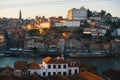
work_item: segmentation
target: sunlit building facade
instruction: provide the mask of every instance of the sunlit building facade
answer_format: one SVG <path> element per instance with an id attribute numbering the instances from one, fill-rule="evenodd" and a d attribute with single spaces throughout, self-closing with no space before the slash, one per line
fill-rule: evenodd
<path id="1" fill-rule="evenodd" d="M 69 19 L 72 20 L 70 19 L 77 20 L 87 20 L 87 9 L 84 8 L 84 6 L 79 9 L 74 8 L 69 10 L 68 13 L 68 19 Z"/>

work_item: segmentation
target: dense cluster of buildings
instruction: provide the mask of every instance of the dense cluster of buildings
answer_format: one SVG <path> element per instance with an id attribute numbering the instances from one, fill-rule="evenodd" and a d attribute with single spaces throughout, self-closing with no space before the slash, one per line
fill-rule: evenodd
<path id="1" fill-rule="evenodd" d="M 41 64 L 34 62 L 29 63 L 25 61 L 17 61 L 14 63 L 14 67 L 13 68 L 9 66 L 4 67 L 0 67 L 0 80 L 118 80 L 120 79 L 119 75 L 120 77 L 120 71 L 119 69 L 115 70 L 113 69 L 109 69 L 103 72 L 102 71 L 102 76 L 99 76 L 93 68 L 85 64 L 84 64 L 77 60 L 67 59 L 66 59 L 63 57 L 59 57 L 53 58 L 48 56 L 48 57 L 43 58 L 42 60 L 42 64 Z"/>
<path id="2" fill-rule="evenodd" d="M 120 25 L 120 19 L 117 17 L 111 17 L 113 16 L 109 13 L 105 13 L 107 12 L 103 10 L 100 11 L 102 12 L 93 11 L 93 12 L 88 9 L 85 9 L 83 5 L 80 9 L 73 8 L 73 9 L 68 10 L 67 18 L 63 18 L 62 16 L 56 17 L 45 18 L 45 16 L 36 16 L 35 19 L 22 19 L 22 14 L 20 10 L 19 19 L 12 19 L 2 18 L 0 19 L 0 23 L 1 33 L 2 37 L 0 37 L 0 45 L 1 49 L 19 48 L 26 49 L 36 48 L 40 51 L 41 50 L 46 50 L 55 51 L 60 50 L 60 52 L 72 50 L 83 52 L 87 50 L 89 52 L 95 51 L 102 52 L 106 51 L 107 50 L 111 50 L 115 53 L 119 50 L 117 49 L 120 43 L 119 38 L 120 34 L 119 29 Z"/>
<path id="3" fill-rule="evenodd" d="M 50 58 L 52 57 L 45 57 L 47 58 L 43 58 L 42 63 L 43 64 L 34 63 L 36 62 L 28 63 L 25 61 L 16 61 L 14 64 L 14 68 L 12 68 L 8 66 L 4 68 L 0 68 L 0 79 L 4 80 L 8 79 L 7 80 L 13 79 L 11 80 L 59 80 L 57 79 L 64 80 L 72 80 L 76 79 L 83 80 L 94 80 L 92 79 L 101 80 L 106 80 L 100 76 L 99 76 L 93 72 L 95 71 L 93 70 L 89 67 L 84 64 L 82 64 L 79 62 L 75 60 L 65 59 L 62 57 Z"/>
<path id="4" fill-rule="evenodd" d="M 20 11 L 18 19 L 12 18 L 9 19 L 5 18 L 0 18 L 0 57 L 4 52 L 11 53 L 7 50 L 16 51 L 13 53 L 18 53 L 20 50 L 20 54 L 24 51 L 23 55 L 27 54 L 32 52 L 32 56 L 35 53 L 41 53 L 49 55 L 49 52 L 55 54 L 59 53 L 63 54 L 67 53 L 84 54 L 93 53 L 98 54 L 102 53 L 102 55 L 107 53 L 113 55 L 118 54 L 120 53 L 119 49 L 120 45 L 120 18 L 116 17 L 112 17 L 112 15 L 103 10 L 101 12 L 93 11 L 93 12 L 88 9 L 85 9 L 83 5 L 80 9 L 73 8 L 73 9 L 68 10 L 67 18 L 63 18 L 62 16 L 56 17 L 45 18 L 45 16 L 36 16 L 35 19 L 22 19 L 22 12 Z M 85 65 L 81 64 L 77 61 L 71 60 L 66 60 L 62 57 L 50 58 L 52 57 L 47 57 L 42 60 L 42 64 L 34 63 L 36 62 L 28 63 L 25 61 L 16 61 L 14 65 L 14 69 L 13 69 L 8 66 L 5 68 L 0 68 L 0 79 L 13 80 L 44 80 L 77 80 L 75 79 L 82 80 L 106 80 L 104 79 L 112 80 L 117 75 L 119 75 L 119 71 L 114 70 L 110 70 L 103 72 L 103 77 L 104 75 L 105 79 L 97 75 L 90 72 L 89 71 L 89 67 Z M 113 73 L 117 74 L 115 75 L 110 75 Z"/>

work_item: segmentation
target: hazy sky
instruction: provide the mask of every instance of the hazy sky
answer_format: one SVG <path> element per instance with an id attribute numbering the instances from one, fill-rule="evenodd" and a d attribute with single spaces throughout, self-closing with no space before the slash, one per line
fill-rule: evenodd
<path id="1" fill-rule="evenodd" d="M 87 9 L 89 8 L 90 10 L 95 11 L 95 10 L 97 11 L 101 11 L 101 9 L 106 10 L 106 12 L 109 12 L 114 16 L 120 17 L 120 0 L 0 0 L 0 17 L 1 17 L 18 18 L 19 14 L 19 10 L 23 11 L 22 12 L 22 17 L 25 18 L 31 18 L 29 17 L 34 18 L 37 14 L 39 17 L 39 15 L 43 16 L 43 15 L 47 17 L 54 16 L 61 16 L 66 17 L 67 13 L 68 10 L 72 8 L 81 8 L 79 7 L 83 6 Z"/>

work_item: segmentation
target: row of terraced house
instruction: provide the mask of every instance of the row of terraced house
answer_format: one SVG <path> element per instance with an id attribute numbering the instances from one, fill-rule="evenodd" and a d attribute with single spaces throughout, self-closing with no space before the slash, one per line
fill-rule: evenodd
<path id="1" fill-rule="evenodd" d="M 106 78 L 106 80 L 111 80 L 113 79 L 107 79 L 105 75 L 110 73 L 108 71 L 102 74 L 105 74 L 103 78 L 100 76 L 96 75 L 96 71 L 95 73 L 91 68 L 77 60 L 68 59 L 64 59 L 63 55 L 62 57 L 60 57 L 52 58 L 48 56 L 48 57 L 43 58 L 42 60 L 42 64 L 37 64 L 39 63 L 33 62 L 29 63 L 25 61 L 17 61 L 14 63 L 14 67 L 12 70 L 12 68 L 8 66 L 4 68 L 1 68 L 0 66 L 0 80 L 105 80 L 104 78 Z M 114 78 L 117 80 L 120 80 L 118 79 Z"/>
<path id="2" fill-rule="evenodd" d="M 25 61 L 16 61 L 14 65 L 14 74 L 18 76 L 26 76 L 27 74 L 31 74 L 36 73 L 42 76 L 49 76 L 57 74 L 60 74 L 65 76 L 78 74 L 78 73 L 82 71 L 87 70 L 87 68 L 83 67 L 83 68 L 79 66 L 81 66 L 80 63 L 76 62 L 78 61 L 68 59 L 66 60 L 61 57 L 51 58 L 52 57 L 47 57 L 42 60 L 42 64 L 40 64 L 33 62 L 29 64 Z"/>

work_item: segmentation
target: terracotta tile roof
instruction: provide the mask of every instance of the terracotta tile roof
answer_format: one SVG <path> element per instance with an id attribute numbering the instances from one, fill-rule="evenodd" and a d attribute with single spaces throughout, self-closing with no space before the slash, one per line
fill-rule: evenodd
<path id="1" fill-rule="evenodd" d="M 23 77 L 13 76 L 13 79 L 11 80 L 24 80 Z"/>
<path id="2" fill-rule="evenodd" d="M 13 69 L 9 66 L 5 66 L 7 67 L 0 68 L 0 73 L 4 72 L 5 73 L 4 71 L 7 71 L 7 73 L 13 73 Z"/>
<path id="3" fill-rule="evenodd" d="M 72 80 L 68 78 L 59 74 L 55 74 L 57 75 L 50 76 L 49 75 L 48 80 Z"/>
<path id="4" fill-rule="evenodd" d="M 12 74 L 4 74 L 0 75 L 0 80 L 23 80 L 23 78 L 21 77 L 15 76 Z"/>
<path id="5" fill-rule="evenodd" d="M 14 69 L 27 69 L 27 62 L 25 61 L 16 61 L 14 64 Z"/>
<path id="6" fill-rule="evenodd" d="M 103 78 L 99 76 L 94 74 L 87 71 L 83 72 L 82 72 L 78 75 L 86 79 L 87 80 L 106 80 L 104 79 Z"/>
<path id="7" fill-rule="evenodd" d="M 109 69 L 105 71 L 104 70 L 103 74 L 110 78 L 112 79 L 110 80 L 120 80 L 120 71 L 118 71 L 111 69 Z"/>
<path id="8" fill-rule="evenodd" d="M 68 62 L 60 57 L 53 58 L 49 57 L 47 57 L 42 60 L 46 63 L 53 64 L 61 64 L 68 63 Z"/>
<path id="9" fill-rule="evenodd" d="M 7 66 L 4 68 L 11 70 L 13 69 L 9 66 Z"/>
<path id="10" fill-rule="evenodd" d="M 28 65 L 28 69 L 40 69 L 40 67 L 38 63 L 33 62 Z"/>
<path id="11" fill-rule="evenodd" d="M 48 64 L 68 64 L 68 67 L 79 67 L 79 64 L 77 60 L 66 59 L 62 59 L 62 58 L 58 56 L 58 57 L 55 58 L 47 57 L 42 60 L 43 61 Z"/>
<path id="12" fill-rule="evenodd" d="M 2 75 L 1 77 L 0 75 L 0 80 L 13 80 L 15 79 L 10 76 L 6 75 Z"/>
<path id="13" fill-rule="evenodd" d="M 97 70 L 95 70 L 91 68 L 87 68 L 87 71 L 93 73 L 93 74 L 97 74 Z"/>
<path id="14" fill-rule="evenodd" d="M 80 61 L 71 59 L 66 59 L 67 64 L 68 62 L 68 67 L 77 67 L 81 66 L 81 65 Z"/>
<path id="15" fill-rule="evenodd" d="M 35 74 L 30 74 L 32 75 L 28 76 L 28 80 L 43 80 L 40 76 Z"/>
<path id="16" fill-rule="evenodd" d="M 78 75 L 73 75 L 68 77 L 70 80 L 88 80 Z"/>
<path id="17" fill-rule="evenodd" d="M 45 61 L 43 62 L 48 63 L 52 58 L 48 56 L 48 57 L 45 58 L 41 61 Z"/>

